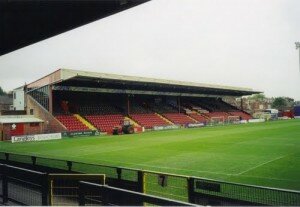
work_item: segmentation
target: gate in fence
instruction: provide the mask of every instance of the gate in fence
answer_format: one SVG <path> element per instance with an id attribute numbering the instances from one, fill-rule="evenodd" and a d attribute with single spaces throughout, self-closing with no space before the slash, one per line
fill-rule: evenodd
<path id="1" fill-rule="evenodd" d="M 95 183 L 101 184 L 105 184 L 105 175 L 101 174 L 49 174 L 48 177 L 49 181 L 50 193 L 50 205 L 59 206 L 74 206 L 78 205 L 78 197 L 79 181 L 89 181 Z"/>

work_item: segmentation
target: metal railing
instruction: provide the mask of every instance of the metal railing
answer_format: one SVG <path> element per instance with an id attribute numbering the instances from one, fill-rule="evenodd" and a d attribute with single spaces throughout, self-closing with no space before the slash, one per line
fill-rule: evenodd
<path id="1" fill-rule="evenodd" d="M 0 164 L 0 197 L 3 201 L 3 190 L 2 186 L 3 176 L 3 170 L 2 172 L 3 168 L 3 164 Z"/>
<path id="2" fill-rule="evenodd" d="M 146 171 L 135 169 L 83 163 L 79 162 L 24 155 L 9 153 L 0 153 L 0 160 L 4 163 L 21 163 L 33 168 L 33 169 L 46 168 L 66 171 L 67 172 L 90 173 L 98 173 L 106 175 L 106 183 L 110 186 L 134 191 L 170 199 L 175 199 L 179 201 L 203 205 L 271 205 L 300 206 L 300 191 L 289 190 L 273 188 L 242 184 L 227 182 L 201 178 L 178 175 L 151 171 Z"/>
<path id="3" fill-rule="evenodd" d="M 192 206 L 192 204 L 173 200 L 155 196 L 145 194 L 138 192 L 102 185 L 92 183 L 84 182 L 79 182 L 79 204 L 82 206 L 89 205 L 87 206 L 94 205 L 102 205 L 106 206 L 110 205 L 127 206 L 140 206 L 151 205 L 151 206 L 155 205 L 162 206 Z"/>
<path id="4" fill-rule="evenodd" d="M 29 205 L 33 206 L 48 205 L 48 179 L 47 174 L 35 171 L 17 167 L 5 165 L 0 165 L 1 179 L 2 203 L 6 204 L 10 202 L 17 205 Z"/>
<path id="5" fill-rule="evenodd" d="M 74 206 L 78 205 L 79 186 L 79 182 L 82 181 L 87 181 L 100 184 L 105 184 L 105 175 L 101 174 L 49 174 L 48 176 L 50 192 L 50 205 L 59 206 Z"/>
<path id="6" fill-rule="evenodd" d="M 51 174 L 43 173 L 18 167 L 0 164 L 1 182 L 1 191 L 3 188 L 3 193 L 1 192 L 3 205 L 28 205 L 32 206 L 45 205 L 63 206 L 92 205 L 144 205 L 181 206 L 191 206 L 191 204 L 159 197 L 113 187 L 105 186 L 105 175 L 101 174 Z"/>

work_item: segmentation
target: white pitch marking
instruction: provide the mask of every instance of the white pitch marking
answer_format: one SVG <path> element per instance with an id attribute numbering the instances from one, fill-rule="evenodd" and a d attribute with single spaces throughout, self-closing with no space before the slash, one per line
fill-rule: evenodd
<path id="1" fill-rule="evenodd" d="M 142 166 L 154 168 L 159 169 L 170 169 L 182 171 L 196 172 L 201 173 L 218 174 L 220 175 L 233 176 L 238 174 L 221 173 L 219 172 L 206 171 L 190 170 L 180 168 L 166 167 L 158 167 L 153 165 L 141 164 L 139 163 L 125 162 L 126 164 L 138 166 Z M 105 160 L 98 160 L 97 158 L 97 162 L 98 161 L 109 163 L 116 163 L 116 162 Z M 90 159 L 88 160 L 93 160 L 94 162 L 94 159 Z M 124 166 L 120 166 L 121 168 Z M 91 163 L 94 164 L 96 163 Z M 124 168 L 126 168 L 125 166 Z"/>
<path id="2" fill-rule="evenodd" d="M 271 177 L 267 177 L 255 176 L 241 175 L 239 176 L 243 177 L 252 178 L 265 179 L 269 180 L 284 181 L 295 182 L 295 180 L 287 179 L 283 179 Z"/>
<path id="3" fill-rule="evenodd" d="M 270 163 L 283 158 L 289 155 L 283 155 L 285 156 L 281 156 L 271 160 L 265 162 L 250 168 L 235 175 L 241 175 L 245 173 L 255 169 L 262 166 Z"/>

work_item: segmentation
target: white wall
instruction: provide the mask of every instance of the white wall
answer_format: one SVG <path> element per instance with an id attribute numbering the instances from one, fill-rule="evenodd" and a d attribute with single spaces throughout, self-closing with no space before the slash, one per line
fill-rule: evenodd
<path id="1" fill-rule="evenodd" d="M 19 89 L 15 89 L 13 92 L 13 104 L 14 110 L 24 110 L 25 108 L 24 92 L 23 88 Z"/>

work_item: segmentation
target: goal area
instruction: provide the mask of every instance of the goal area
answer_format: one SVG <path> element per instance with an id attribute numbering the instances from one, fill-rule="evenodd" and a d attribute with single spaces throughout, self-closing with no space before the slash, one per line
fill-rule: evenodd
<path id="1" fill-rule="evenodd" d="M 227 123 L 232 124 L 239 124 L 240 122 L 240 117 L 238 116 L 228 116 L 227 121 Z"/>
<path id="2" fill-rule="evenodd" d="M 210 122 L 212 125 L 224 124 L 225 120 L 224 116 L 220 116 L 218 117 L 211 117 Z"/>

